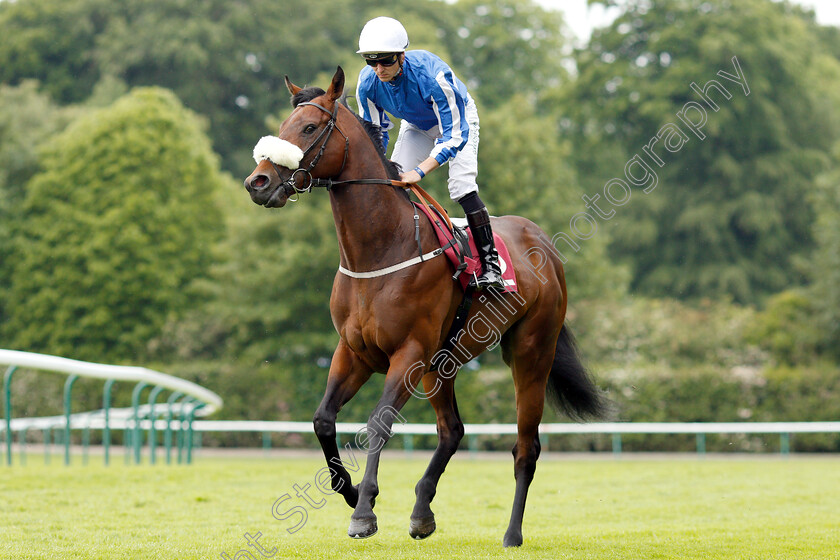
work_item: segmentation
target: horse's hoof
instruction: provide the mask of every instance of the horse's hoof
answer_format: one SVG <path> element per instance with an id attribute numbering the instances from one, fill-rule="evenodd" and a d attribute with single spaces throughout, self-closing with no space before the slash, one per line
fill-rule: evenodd
<path id="1" fill-rule="evenodd" d="M 435 532 L 436 526 L 434 515 L 433 516 L 422 518 L 411 518 L 409 533 L 411 537 L 418 540 L 426 538 Z"/>
<path id="2" fill-rule="evenodd" d="M 378 530 L 376 517 L 372 518 L 362 519 L 355 519 L 351 518 L 351 522 L 348 531 L 348 535 L 352 538 L 361 539 L 370 537 L 377 533 Z"/>
<path id="3" fill-rule="evenodd" d="M 523 541 L 522 534 L 520 533 L 506 533 L 504 537 L 503 543 L 504 547 L 518 547 L 522 545 Z"/>

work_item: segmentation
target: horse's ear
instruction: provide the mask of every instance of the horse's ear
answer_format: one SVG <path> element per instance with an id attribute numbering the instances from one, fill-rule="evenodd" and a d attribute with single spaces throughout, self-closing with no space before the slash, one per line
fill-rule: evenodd
<path id="1" fill-rule="evenodd" d="M 289 80 L 288 76 L 284 76 L 286 86 L 289 91 L 293 96 L 295 95 L 303 89 L 295 85 Z"/>
<path id="2" fill-rule="evenodd" d="M 339 99 L 343 93 L 345 82 L 345 75 L 341 66 L 337 66 L 337 70 L 332 79 L 332 81 L 327 91 L 328 96 L 333 102 Z"/>

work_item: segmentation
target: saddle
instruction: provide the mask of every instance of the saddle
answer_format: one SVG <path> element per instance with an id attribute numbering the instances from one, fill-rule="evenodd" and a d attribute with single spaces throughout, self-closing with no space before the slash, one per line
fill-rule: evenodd
<path id="1" fill-rule="evenodd" d="M 453 280 L 459 281 L 462 289 L 466 291 L 472 279 L 482 273 L 482 263 L 480 259 L 466 219 L 460 218 L 450 219 L 441 205 L 418 187 L 419 192 L 414 192 L 421 202 L 414 202 L 415 207 L 421 211 L 430 221 L 436 233 L 442 249 L 454 267 Z M 509 252 L 502 238 L 494 232 L 494 240 L 499 257 L 499 262 L 505 287 L 504 292 L 517 292 L 517 285 L 514 270 Z M 423 200 L 426 196 L 429 200 Z"/>
<path id="2" fill-rule="evenodd" d="M 444 340 L 443 346 L 433 357 L 429 371 L 439 371 L 443 368 L 447 355 L 456 345 L 460 331 L 465 327 L 472 303 L 475 285 L 469 281 L 482 270 L 482 265 L 466 219 L 451 220 L 443 207 L 417 184 L 401 184 L 404 188 L 408 188 L 421 202 L 413 202 L 416 210 L 423 213 L 430 221 L 440 243 L 440 248 L 448 258 L 455 269 L 452 279 L 459 282 L 463 291 L 463 297 Z M 505 286 L 504 292 L 517 292 L 516 279 L 509 252 L 503 240 L 494 232 L 494 240 L 499 257 L 499 263 Z M 417 236 L 419 250 L 422 256 L 419 238 L 419 229 Z M 419 221 L 419 215 L 415 212 L 415 222 Z"/>

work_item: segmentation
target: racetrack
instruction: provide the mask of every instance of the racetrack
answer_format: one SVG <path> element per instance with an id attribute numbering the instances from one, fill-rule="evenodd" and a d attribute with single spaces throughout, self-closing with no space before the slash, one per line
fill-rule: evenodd
<path id="1" fill-rule="evenodd" d="M 653 558 L 840 559 L 840 457 L 747 455 L 693 456 L 624 456 L 620 459 L 556 454 L 541 459 L 530 491 L 524 525 L 524 547 L 506 551 L 501 545 L 513 495 L 512 460 L 506 455 L 474 457 L 458 453 L 441 481 L 433 506 L 439 530 L 426 541 L 412 541 L 406 532 L 413 501 L 413 487 L 428 463 L 423 453 L 409 459 L 394 453 L 383 458 L 378 502 L 379 534 L 359 542 L 345 536 L 351 511 L 339 495 L 324 496 L 313 481 L 324 464 L 316 457 L 198 457 L 192 466 L 125 466 L 119 456 L 106 468 L 96 456 L 85 467 L 77 456 L 67 468 L 56 458 L 46 467 L 40 455 L 29 456 L 28 466 L 0 467 L 0 558 L 166 559 L 251 558 L 242 549 L 259 558 L 361 558 L 369 559 L 454 558 L 649 559 Z M 246 533 L 259 544 L 249 547 Z"/>

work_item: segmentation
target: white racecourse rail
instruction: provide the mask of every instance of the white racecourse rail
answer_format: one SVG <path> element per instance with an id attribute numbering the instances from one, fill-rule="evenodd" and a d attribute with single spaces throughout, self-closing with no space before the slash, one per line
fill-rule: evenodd
<path id="1" fill-rule="evenodd" d="M 210 415 L 222 406 L 222 399 L 216 394 L 192 382 L 142 367 L 110 365 L 85 362 L 56 356 L 10 350 L 0 349 L 0 365 L 14 366 L 92 378 L 113 379 L 118 381 L 145 382 L 151 386 L 159 386 L 191 396 L 204 403 L 204 407 L 196 413 L 201 416 Z"/>
<path id="2" fill-rule="evenodd" d="M 86 441 L 90 429 L 103 429 L 103 445 L 105 449 L 105 461 L 107 465 L 111 429 L 133 429 L 135 463 L 140 463 L 140 449 L 142 444 L 141 419 L 148 416 L 151 430 L 149 435 L 151 459 L 154 463 L 155 428 L 160 424 L 154 421 L 158 415 L 169 415 L 161 427 L 166 430 L 167 458 L 169 457 L 169 438 L 172 425 L 173 399 L 180 396 L 182 401 L 177 404 L 178 415 L 187 418 L 188 435 L 187 462 L 191 459 L 192 425 L 194 416 L 206 416 L 221 408 L 223 401 L 218 395 L 192 382 L 146 368 L 91 363 L 55 356 L 10 350 L 0 349 L 0 365 L 9 366 L 2 379 L 2 394 L 5 422 L 0 423 L 0 433 L 5 432 L 6 463 L 11 466 L 13 433 L 17 431 L 25 448 L 26 430 L 31 428 L 45 431 L 45 443 L 52 428 L 64 427 L 65 464 L 70 464 L 70 434 L 72 429 L 84 429 L 83 441 Z M 64 405 L 65 413 L 63 417 L 26 418 L 11 419 L 11 379 L 18 368 L 62 373 L 68 376 L 64 389 Z M 102 410 L 71 414 L 71 394 L 73 385 L 79 377 L 105 379 Z M 115 409 L 110 407 L 111 387 L 116 381 L 135 382 L 131 409 Z M 155 408 L 155 399 L 164 390 L 171 390 L 170 401 Z M 138 401 L 144 387 L 150 387 L 149 405 L 141 406 Z M 177 429 L 183 428 L 178 418 Z"/>
<path id="3" fill-rule="evenodd" d="M 612 448 L 614 453 L 621 453 L 621 434 L 696 434 L 697 453 L 705 453 L 705 434 L 780 434 L 780 453 L 787 454 L 790 449 L 790 433 L 840 433 L 840 422 L 786 422 L 672 423 L 614 422 L 609 423 L 553 423 L 541 424 L 539 428 L 540 435 L 559 434 L 606 434 L 612 436 Z M 231 431 L 273 433 L 313 433 L 312 422 L 270 421 L 221 421 L 203 420 L 194 422 L 194 430 L 200 432 L 226 432 Z M 513 424 L 465 424 L 465 435 L 469 436 L 470 450 L 475 451 L 476 447 L 475 438 L 480 435 L 508 435 L 517 433 L 517 426 Z M 392 433 L 407 436 L 405 443 L 406 450 L 412 450 L 411 435 L 436 435 L 436 424 L 407 424 L 395 423 Z M 365 423 L 336 423 L 337 434 L 359 434 L 367 428 Z"/>
<path id="4" fill-rule="evenodd" d="M 539 434 L 657 434 L 762 433 L 766 434 L 817 433 L 840 433 L 840 421 L 836 422 L 743 422 L 721 423 L 704 422 L 692 423 L 654 423 L 632 422 L 596 423 L 581 424 L 575 423 L 549 423 L 540 425 Z M 281 421 L 223 421 L 203 420 L 194 422 L 194 430 L 204 432 L 262 432 L 285 433 L 313 433 L 312 422 Z M 517 434 L 517 424 L 465 424 L 465 435 L 502 435 Z M 433 435 L 437 433 L 435 424 L 394 424 L 393 434 L 412 435 Z M 359 433 L 366 428 L 366 423 L 336 423 L 337 433 Z"/>

